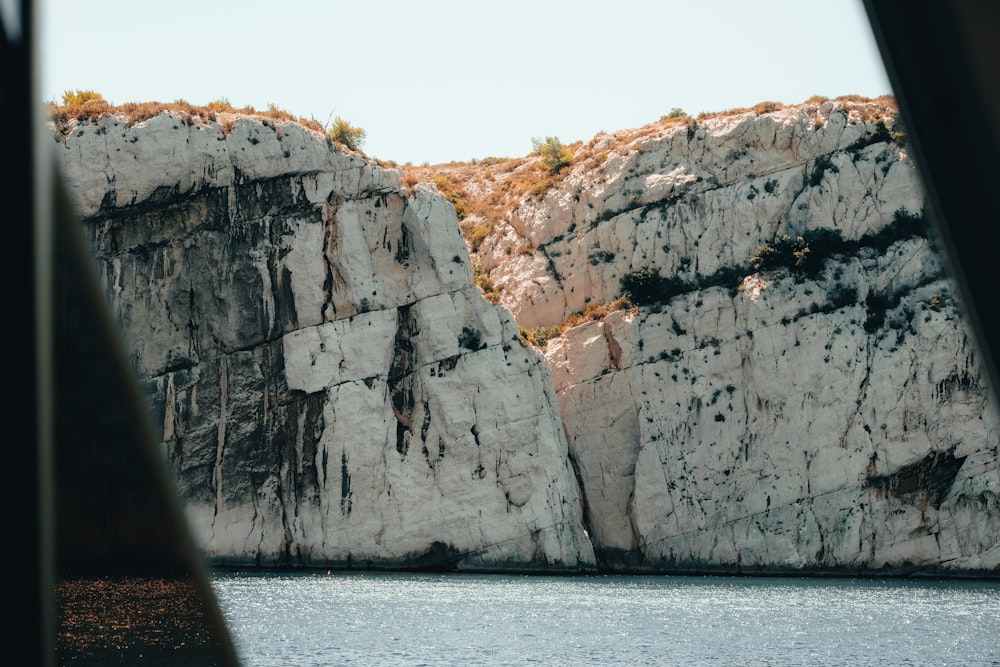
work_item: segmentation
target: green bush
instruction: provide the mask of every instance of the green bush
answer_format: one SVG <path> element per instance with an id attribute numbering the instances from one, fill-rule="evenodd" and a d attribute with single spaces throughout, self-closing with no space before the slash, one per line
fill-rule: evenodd
<path id="1" fill-rule="evenodd" d="M 671 109 L 671 111 L 667 114 L 660 117 L 660 122 L 683 120 L 689 120 L 690 116 L 681 108 L 676 107 Z"/>
<path id="2" fill-rule="evenodd" d="M 554 325 L 552 326 L 541 326 L 527 329 L 519 326 L 519 333 L 521 340 L 524 344 L 533 346 L 540 349 L 544 350 L 548 341 L 560 335 L 560 325 Z"/>
<path id="3" fill-rule="evenodd" d="M 809 186 L 816 187 L 820 185 L 826 171 L 830 171 L 835 174 L 839 173 L 839 169 L 828 155 L 818 157 L 815 161 L 813 169 L 809 179 Z"/>
<path id="4" fill-rule="evenodd" d="M 802 235 L 793 239 L 787 234 L 780 237 L 771 243 L 765 243 L 758 246 L 749 258 L 749 263 L 754 270 L 763 272 L 797 268 L 805 264 L 810 250 Z"/>
<path id="5" fill-rule="evenodd" d="M 690 291 L 692 287 L 689 283 L 676 276 L 665 278 L 660 275 L 657 270 L 650 268 L 645 268 L 630 273 L 623 276 L 621 283 L 623 295 L 632 303 L 640 306 L 666 302 L 675 296 Z"/>
<path id="6" fill-rule="evenodd" d="M 749 272 L 747 266 L 723 266 L 710 275 L 697 274 L 696 278 L 699 289 L 706 289 L 714 287 L 722 287 L 730 291 L 732 295 L 736 294 L 743 279 Z"/>
<path id="7" fill-rule="evenodd" d="M 858 297 L 857 288 L 850 286 L 846 286 L 837 284 L 830 292 L 828 297 L 832 308 L 837 309 L 853 305 L 858 302 Z"/>
<path id="8" fill-rule="evenodd" d="M 886 128 L 887 133 L 893 142 L 898 146 L 903 148 L 907 148 L 908 140 L 906 131 L 898 112 L 893 113 L 887 124 L 884 120 L 882 123 Z"/>
<path id="9" fill-rule="evenodd" d="M 353 151 L 360 151 L 361 147 L 366 139 L 366 132 L 361 128 L 353 126 L 347 121 L 338 116 L 328 130 L 327 134 L 331 141 L 342 145 Z"/>
<path id="10" fill-rule="evenodd" d="M 827 228 L 821 228 L 804 231 L 801 237 L 808 251 L 798 263 L 796 267 L 800 272 L 811 278 L 816 278 L 821 274 L 827 259 L 835 254 L 842 253 L 847 250 L 847 243 L 843 240 L 841 231 Z"/>
<path id="11" fill-rule="evenodd" d="M 923 210 L 918 214 L 913 214 L 903 207 L 895 211 L 892 222 L 875 232 L 867 234 L 859 240 L 861 244 L 875 248 L 884 253 L 891 245 L 901 240 L 912 238 L 929 238 L 929 231 Z"/>
<path id="12" fill-rule="evenodd" d="M 822 271 L 826 261 L 831 255 L 844 252 L 848 248 L 839 230 L 822 228 L 807 231 L 793 239 L 788 235 L 783 235 L 771 243 L 762 244 L 753 252 L 748 261 L 753 270 L 762 272 L 785 270 L 812 278 L 818 277 Z"/>
<path id="13" fill-rule="evenodd" d="M 67 91 L 62 95 L 63 104 L 67 106 L 82 104 L 92 101 L 104 101 L 103 95 L 91 90 L 79 90 Z"/>
<path id="14" fill-rule="evenodd" d="M 863 326 L 864 330 L 870 334 L 875 332 L 884 324 L 886 316 L 886 312 L 892 308 L 898 303 L 898 299 L 894 299 L 892 295 L 877 292 L 870 290 L 865 300 L 865 304 L 868 312 L 866 320 Z"/>
<path id="15" fill-rule="evenodd" d="M 486 345 L 483 341 L 481 332 L 477 329 L 465 326 L 458 338 L 458 342 L 460 347 L 473 351 L 477 351 L 486 347 Z"/>
<path id="16" fill-rule="evenodd" d="M 546 137 L 544 142 L 537 138 L 532 138 L 533 152 L 541 156 L 543 164 L 550 174 L 555 174 L 565 167 L 572 163 L 574 156 L 572 152 L 561 143 L 557 137 Z"/>

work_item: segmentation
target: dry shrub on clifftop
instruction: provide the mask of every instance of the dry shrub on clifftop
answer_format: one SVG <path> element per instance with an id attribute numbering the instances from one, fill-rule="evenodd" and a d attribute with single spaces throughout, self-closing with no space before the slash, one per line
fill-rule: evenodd
<path id="1" fill-rule="evenodd" d="M 327 132 L 328 137 L 335 143 L 340 144 L 353 151 L 360 151 L 361 147 L 366 139 L 366 132 L 362 128 L 354 126 L 347 121 L 337 116 Z"/>
<path id="2" fill-rule="evenodd" d="M 194 105 L 182 99 L 169 103 L 150 101 L 138 103 L 128 102 L 118 105 L 112 105 L 99 93 L 89 90 L 76 90 L 63 93 L 62 104 L 48 103 L 48 114 L 59 135 L 63 136 L 69 131 L 72 124 L 79 121 L 95 122 L 102 117 L 110 115 L 120 116 L 130 125 L 138 124 L 165 112 L 176 113 L 187 125 L 218 122 L 226 135 L 235 126 L 236 118 L 242 116 L 293 122 L 315 132 L 324 133 L 324 127 L 315 120 L 297 117 L 271 103 L 266 111 L 260 112 L 251 106 L 235 108 L 224 97 L 202 106 Z"/>

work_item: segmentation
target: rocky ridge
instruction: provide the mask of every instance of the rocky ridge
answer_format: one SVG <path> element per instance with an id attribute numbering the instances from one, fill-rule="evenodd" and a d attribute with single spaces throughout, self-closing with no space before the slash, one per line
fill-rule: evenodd
<path id="1" fill-rule="evenodd" d="M 572 145 L 574 164 L 552 175 L 536 156 L 397 170 L 339 149 L 301 125 L 257 118 L 194 121 L 167 113 L 134 125 L 112 114 L 56 134 L 58 158 L 81 212 L 113 310 L 123 325 L 195 531 L 212 563 L 535 571 L 919 573 L 994 576 L 1000 567 L 1000 477 L 996 421 L 958 305 L 922 220 L 922 191 L 900 137 L 891 100 L 839 99 L 691 117 L 672 113 L 657 123 Z M 526 344 L 543 342 L 545 357 Z"/>
<path id="2" fill-rule="evenodd" d="M 553 372 L 569 446 L 584 494 L 588 526 L 601 567 L 624 571 L 825 572 L 992 572 L 1000 568 L 997 423 L 954 294 L 922 217 L 923 193 L 891 100 L 842 99 L 784 107 L 775 104 L 697 119 L 678 113 L 653 125 L 573 145 L 577 158 L 546 191 L 513 203 L 497 198 L 526 166 L 494 164 L 463 175 L 457 165 L 438 167 L 438 182 L 471 212 L 463 223 L 484 290 L 511 309 L 528 338 L 542 341 Z"/>
<path id="3" fill-rule="evenodd" d="M 518 343 L 518 330 L 508 310 L 489 304 L 472 282 L 469 258 L 450 205 L 427 187 L 403 188 L 399 171 L 385 168 L 296 123 L 244 117 L 222 123 L 165 112 L 135 125 L 114 114 L 73 125 L 57 135 L 58 162 L 79 209 L 113 313 L 121 323 L 138 375 L 147 388 L 164 449 L 198 543 L 212 564 L 571 571 L 593 569 L 596 559 L 582 527 L 582 509 L 548 367 L 539 353 Z"/>

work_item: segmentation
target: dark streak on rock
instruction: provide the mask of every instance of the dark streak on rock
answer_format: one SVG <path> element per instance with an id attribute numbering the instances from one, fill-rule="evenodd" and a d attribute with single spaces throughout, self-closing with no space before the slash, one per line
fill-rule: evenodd
<path id="1" fill-rule="evenodd" d="M 888 475 L 868 475 L 865 485 L 875 489 L 877 494 L 882 497 L 890 495 L 906 502 L 916 503 L 923 499 L 937 510 L 951 487 L 966 457 L 954 457 L 953 449 L 946 452 L 938 451 L 932 452 L 921 460 L 903 467 Z"/>
<path id="2" fill-rule="evenodd" d="M 410 252 L 410 242 L 409 233 L 405 225 L 401 226 L 400 238 L 396 248 L 395 261 L 404 267 L 409 266 Z"/>
<path id="3" fill-rule="evenodd" d="M 393 358 L 388 374 L 387 380 L 393 411 L 397 421 L 396 436 L 396 451 L 405 456 L 408 448 L 408 441 L 406 435 L 413 427 L 413 412 L 415 404 L 415 397 L 413 391 L 411 374 L 414 358 L 415 350 L 410 338 L 417 333 L 415 319 L 411 313 L 411 305 L 399 306 Z"/>
<path id="4" fill-rule="evenodd" d="M 341 513 L 346 516 L 350 514 L 352 506 L 351 479 L 348 471 L 346 451 L 342 451 L 341 464 Z"/>

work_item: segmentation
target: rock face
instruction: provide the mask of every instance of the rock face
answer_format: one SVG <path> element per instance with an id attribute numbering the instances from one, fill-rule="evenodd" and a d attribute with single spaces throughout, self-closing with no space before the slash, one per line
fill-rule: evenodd
<path id="1" fill-rule="evenodd" d="M 132 127 L 114 116 L 77 124 L 56 137 L 59 161 L 80 209 L 109 298 L 151 399 L 167 457 L 199 542 L 213 564 L 564 571 L 997 575 L 1000 571 L 1000 427 L 951 286 L 922 219 L 923 192 L 885 101 L 831 101 L 695 119 L 672 116 L 646 128 L 600 136 L 578 149 L 575 163 L 539 187 L 490 179 L 494 165 L 476 165 L 465 195 L 481 204 L 461 225 L 490 220 L 466 247 L 453 206 L 433 188 L 329 143 L 297 124 L 235 117 L 221 124 L 164 114 Z M 590 307 L 593 313 L 548 341 L 543 354 L 521 342 L 533 328 L 552 328 Z"/>
<path id="2" fill-rule="evenodd" d="M 58 158 L 70 192 L 75 196 L 113 312 L 120 321 L 138 374 L 148 389 L 168 461 L 197 540 L 212 564 L 570 571 L 593 569 L 596 557 L 582 527 L 582 508 L 548 366 L 539 352 L 522 344 L 508 310 L 489 304 L 472 282 L 469 258 L 451 205 L 427 188 L 403 189 L 399 173 L 337 148 L 299 124 L 236 117 L 223 125 L 164 113 L 134 127 L 114 116 L 78 123 L 56 137 Z"/>
<path id="3" fill-rule="evenodd" d="M 608 154 L 600 165 L 579 164 L 542 198 L 525 201 L 480 244 L 475 258 L 523 327 L 553 326 L 569 315 L 627 292 L 643 307 L 618 311 L 570 329 L 546 344 L 570 448 L 585 496 L 587 521 L 601 567 L 613 570 L 844 573 L 929 571 L 996 575 L 1000 570 L 1000 483 L 997 422 L 952 290 L 921 219 L 922 191 L 913 164 L 891 135 L 891 109 L 872 103 L 827 102 L 760 114 L 745 113 L 651 129 L 632 138 L 598 137 L 587 149 Z"/>

